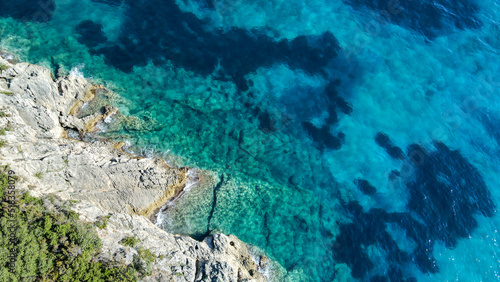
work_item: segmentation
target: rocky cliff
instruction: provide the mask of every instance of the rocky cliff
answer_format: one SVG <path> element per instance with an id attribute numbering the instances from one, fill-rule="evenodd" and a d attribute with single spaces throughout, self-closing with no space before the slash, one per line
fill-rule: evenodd
<path id="1" fill-rule="evenodd" d="M 73 210 L 80 214 L 80 219 L 89 222 L 103 222 L 97 232 L 103 243 L 103 251 L 99 259 L 130 264 L 137 248 L 119 244 L 122 239 L 132 236 L 138 239 L 139 247 L 148 249 L 156 255 L 151 274 L 145 281 L 266 281 L 265 277 L 259 272 L 259 266 L 252 259 L 245 244 L 232 235 L 214 234 L 200 242 L 188 237 L 170 234 L 160 229 L 147 218 L 158 208 L 182 189 L 187 179 L 186 170 L 170 167 L 162 159 L 135 157 L 121 150 L 123 144 L 95 139 L 91 142 L 83 141 L 112 115 L 119 115 L 118 110 L 101 102 L 113 95 L 102 86 L 92 84 L 84 78 L 69 76 L 55 78 L 48 69 L 26 63 L 15 63 L 0 57 L 0 65 L 4 66 L 0 73 L 0 128 L 7 129 L 1 137 L 0 164 L 9 165 L 21 178 L 18 189 L 28 189 L 33 196 L 53 195 L 58 198 L 71 201 Z"/>

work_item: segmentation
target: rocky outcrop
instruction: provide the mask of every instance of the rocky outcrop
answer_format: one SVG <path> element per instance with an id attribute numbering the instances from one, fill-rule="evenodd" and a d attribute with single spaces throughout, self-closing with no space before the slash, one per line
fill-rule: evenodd
<path id="1" fill-rule="evenodd" d="M 73 210 L 80 214 L 80 219 L 90 222 L 107 220 L 98 233 L 103 242 L 103 251 L 99 259 L 130 264 L 137 249 L 119 244 L 124 237 L 133 236 L 140 240 L 139 246 L 153 252 L 156 256 L 151 275 L 144 281 L 266 281 L 265 277 L 258 271 L 259 266 L 252 260 L 245 244 L 232 235 L 214 234 L 200 242 L 188 237 L 169 234 L 152 223 L 147 217 L 155 210 L 179 192 L 187 179 L 186 170 L 170 167 L 161 159 L 135 157 L 121 150 L 124 144 L 95 140 L 91 142 L 82 141 L 87 135 L 92 133 L 111 116 L 120 114 L 116 108 L 94 102 L 101 95 L 108 99 L 111 94 L 101 85 L 93 85 L 83 78 L 72 76 L 54 78 L 49 70 L 39 66 L 22 63 L 15 64 L 0 57 L 0 64 L 10 67 L 0 72 L 0 128 L 8 129 L 0 138 L 5 144 L 0 147 L 0 163 L 11 167 L 22 178 L 18 187 L 29 190 L 35 196 L 54 195 L 63 200 L 71 200 Z M 88 112 L 91 107 L 94 112 L 83 114 L 82 107 Z"/>

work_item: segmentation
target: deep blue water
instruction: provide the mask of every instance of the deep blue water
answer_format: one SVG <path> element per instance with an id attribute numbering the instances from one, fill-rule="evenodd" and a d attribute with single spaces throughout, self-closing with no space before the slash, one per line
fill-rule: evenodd
<path id="1" fill-rule="evenodd" d="M 0 45 L 25 60 L 46 65 L 55 71 L 70 72 L 104 83 L 122 97 L 114 102 L 122 112 L 137 118 L 103 134 L 128 141 L 135 148 L 164 157 L 172 163 L 201 169 L 202 180 L 162 213 L 162 228 L 200 238 L 212 232 L 231 233 L 260 249 L 284 268 L 267 272 L 279 281 L 425 281 L 494 281 L 500 278 L 500 259 L 497 209 L 500 199 L 500 55 L 500 9 L 498 1 L 472 1 L 310 0 L 306 1 L 186 0 L 173 1 L 83 0 L 0 0 Z"/>

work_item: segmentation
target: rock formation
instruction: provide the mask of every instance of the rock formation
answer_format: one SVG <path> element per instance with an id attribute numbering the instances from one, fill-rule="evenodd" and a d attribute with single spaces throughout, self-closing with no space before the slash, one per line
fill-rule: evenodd
<path id="1" fill-rule="evenodd" d="M 82 138 L 91 133 L 110 116 L 120 114 L 116 108 L 109 106 L 94 105 L 96 112 L 92 114 L 82 115 L 82 107 L 88 110 L 97 96 L 110 94 L 103 86 L 93 85 L 84 78 L 69 76 L 54 78 L 49 69 L 26 63 L 15 64 L 0 57 L 0 64 L 9 67 L 0 72 L 0 128 L 8 129 L 0 139 L 6 142 L 0 149 L 0 164 L 9 165 L 21 178 L 19 186 L 35 196 L 53 195 L 63 200 L 71 200 L 73 210 L 80 214 L 80 219 L 89 222 L 93 222 L 105 219 L 107 223 L 97 232 L 103 243 L 103 251 L 99 258 L 130 264 L 137 249 L 119 244 L 122 239 L 129 236 L 139 239 L 139 247 L 148 249 L 156 255 L 151 275 L 144 281 L 266 281 L 265 277 L 258 270 L 258 266 L 251 258 L 245 244 L 232 235 L 214 234 L 199 242 L 189 237 L 170 234 L 159 228 L 147 218 L 158 208 L 181 190 L 186 180 L 186 170 L 170 167 L 161 159 L 135 157 L 121 150 L 124 144 L 103 141 L 85 142 Z"/>

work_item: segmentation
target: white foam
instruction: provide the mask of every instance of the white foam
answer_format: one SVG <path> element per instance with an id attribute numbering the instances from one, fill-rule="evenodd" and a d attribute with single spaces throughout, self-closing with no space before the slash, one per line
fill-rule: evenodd
<path id="1" fill-rule="evenodd" d="M 159 227 L 164 228 L 169 225 L 173 224 L 173 218 L 165 216 L 164 210 L 175 205 L 176 200 L 183 196 L 183 194 L 187 193 L 194 187 L 199 184 L 199 177 L 200 173 L 199 169 L 193 168 L 189 169 L 186 175 L 188 178 L 186 184 L 181 193 L 177 198 L 172 201 L 167 202 L 166 204 L 162 206 L 156 215 L 156 225 Z"/>
<path id="2" fill-rule="evenodd" d="M 70 75 L 77 77 L 84 78 L 84 75 L 82 71 L 85 66 L 85 64 L 81 63 L 76 66 L 71 68 L 70 73 Z"/>

